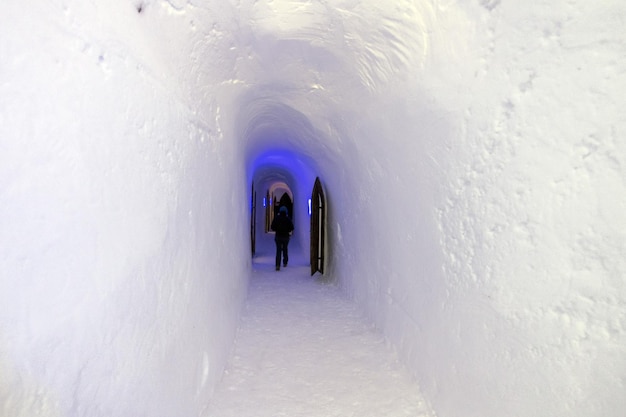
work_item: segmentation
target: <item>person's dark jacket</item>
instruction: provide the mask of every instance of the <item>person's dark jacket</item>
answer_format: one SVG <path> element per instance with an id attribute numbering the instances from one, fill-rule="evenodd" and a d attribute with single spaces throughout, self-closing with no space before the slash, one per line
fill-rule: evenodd
<path id="1" fill-rule="evenodd" d="M 271 230 L 276 231 L 276 238 L 289 238 L 289 234 L 295 229 L 292 222 L 284 213 L 279 213 L 274 219 L 271 225 Z"/>

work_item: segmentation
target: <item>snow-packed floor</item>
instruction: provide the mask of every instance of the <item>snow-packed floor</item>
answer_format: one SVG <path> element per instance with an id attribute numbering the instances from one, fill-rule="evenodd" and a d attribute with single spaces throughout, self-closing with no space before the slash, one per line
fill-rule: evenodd
<path id="1" fill-rule="evenodd" d="M 274 246 L 271 235 L 264 235 L 258 244 L 245 312 L 242 317 L 232 356 L 205 416 L 215 417 L 340 416 L 376 417 L 385 416 L 429 417 L 434 416 L 424 400 L 417 385 L 398 361 L 393 351 L 362 316 L 356 306 L 344 297 L 337 287 L 321 282 L 319 274 L 311 278 L 308 264 L 298 249 L 290 246 L 290 265 L 278 272 L 274 270 Z"/>

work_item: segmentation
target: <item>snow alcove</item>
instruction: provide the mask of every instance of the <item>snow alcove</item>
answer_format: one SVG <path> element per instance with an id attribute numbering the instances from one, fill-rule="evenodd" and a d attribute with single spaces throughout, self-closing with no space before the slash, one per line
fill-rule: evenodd
<path id="1" fill-rule="evenodd" d="M 24 2 L 5 0 L 0 15 L 0 416 L 199 416 L 208 408 L 228 363 L 256 268 L 250 247 L 266 238 L 263 197 L 290 197 L 295 225 L 293 245 L 306 259 L 311 247 L 309 201 L 317 178 L 324 195 L 323 280 L 304 274 L 316 288 L 335 288 L 365 317 L 416 383 L 433 412 L 440 417 L 622 416 L 626 405 L 626 266 L 625 83 L 624 2 L 455 0 L 447 1 L 143 0 Z M 334 394 L 351 398 L 349 389 Z"/>

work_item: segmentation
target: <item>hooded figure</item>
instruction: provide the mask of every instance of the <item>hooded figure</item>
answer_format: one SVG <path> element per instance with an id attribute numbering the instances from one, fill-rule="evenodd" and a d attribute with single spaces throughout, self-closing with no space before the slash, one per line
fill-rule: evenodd
<path id="1" fill-rule="evenodd" d="M 281 256 L 282 256 L 283 267 L 286 267 L 288 263 L 288 246 L 290 238 L 290 234 L 294 229 L 293 223 L 288 216 L 288 212 L 287 207 L 283 206 L 279 208 L 279 212 L 272 222 L 271 226 L 271 230 L 276 232 L 275 236 L 276 250 L 276 271 L 280 270 Z"/>

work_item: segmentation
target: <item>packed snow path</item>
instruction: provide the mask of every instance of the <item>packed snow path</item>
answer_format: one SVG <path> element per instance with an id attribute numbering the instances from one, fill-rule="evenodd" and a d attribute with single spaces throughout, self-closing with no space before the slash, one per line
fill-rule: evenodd
<path id="1" fill-rule="evenodd" d="M 318 276 L 311 278 L 308 265 L 298 249 L 290 247 L 290 265 L 275 272 L 273 242 L 268 234 L 263 239 L 255 257 L 246 309 L 242 317 L 232 356 L 205 416 L 212 417 L 342 416 L 376 417 L 385 416 L 429 417 L 434 415 L 424 401 L 417 385 L 398 361 L 395 355 L 380 334 L 376 333 L 362 316 L 355 305 L 345 298 L 335 286 L 323 283 Z"/>

